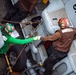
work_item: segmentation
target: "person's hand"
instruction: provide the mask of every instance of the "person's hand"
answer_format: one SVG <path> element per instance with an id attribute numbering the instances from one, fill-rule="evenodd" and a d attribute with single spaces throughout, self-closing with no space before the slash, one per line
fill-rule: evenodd
<path id="1" fill-rule="evenodd" d="M 7 41 L 7 38 L 4 36 L 2 36 L 4 41 Z"/>
<path id="2" fill-rule="evenodd" d="M 40 40 L 41 36 L 37 36 L 33 38 L 35 39 L 33 40 Z"/>

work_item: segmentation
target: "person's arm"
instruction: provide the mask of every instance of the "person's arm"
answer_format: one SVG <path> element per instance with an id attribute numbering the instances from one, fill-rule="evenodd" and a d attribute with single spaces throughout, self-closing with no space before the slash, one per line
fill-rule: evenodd
<path id="1" fill-rule="evenodd" d="M 6 38 L 8 38 L 8 40 L 7 41 L 14 44 L 25 44 L 33 42 L 35 40 L 40 40 L 40 37 L 42 36 L 31 37 L 33 38 L 21 39 L 14 38 L 10 36 Z"/>
<path id="2" fill-rule="evenodd" d="M 59 39 L 61 36 L 59 32 L 57 32 L 54 34 L 49 36 L 41 37 L 41 40 L 44 41 L 53 41 Z"/>
<path id="3" fill-rule="evenodd" d="M 33 36 L 32 38 L 24 39 L 19 39 L 11 37 L 10 36 L 9 41 L 10 43 L 17 44 L 25 44 L 30 43 L 34 41 L 34 40 Z"/>

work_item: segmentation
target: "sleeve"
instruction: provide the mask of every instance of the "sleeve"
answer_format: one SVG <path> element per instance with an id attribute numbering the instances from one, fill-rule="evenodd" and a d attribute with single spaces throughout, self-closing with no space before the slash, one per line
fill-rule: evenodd
<path id="1" fill-rule="evenodd" d="M 11 43 L 16 44 L 25 44 L 30 43 L 34 41 L 34 36 L 33 38 L 23 39 L 19 39 L 11 37 L 7 40 Z"/>
<path id="2" fill-rule="evenodd" d="M 59 39 L 61 36 L 62 35 L 58 32 L 57 32 L 54 34 L 49 36 L 41 37 L 41 40 L 44 41 L 53 41 Z"/>

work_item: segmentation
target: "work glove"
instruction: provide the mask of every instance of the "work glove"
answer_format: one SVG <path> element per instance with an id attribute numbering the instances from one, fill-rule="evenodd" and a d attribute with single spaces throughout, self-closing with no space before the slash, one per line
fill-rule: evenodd
<path id="1" fill-rule="evenodd" d="M 33 38 L 35 39 L 33 40 L 40 40 L 41 36 L 37 36 Z"/>
<path id="2" fill-rule="evenodd" d="M 7 38 L 4 36 L 2 36 L 4 41 L 7 41 Z"/>

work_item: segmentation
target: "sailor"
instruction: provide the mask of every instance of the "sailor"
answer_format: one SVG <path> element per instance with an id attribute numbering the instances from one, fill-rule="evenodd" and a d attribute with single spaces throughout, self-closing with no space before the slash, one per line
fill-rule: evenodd
<path id="1" fill-rule="evenodd" d="M 51 41 L 52 43 L 50 49 L 50 55 L 44 62 L 43 66 L 45 69 L 44 75 L 51 75 L 52 73 L 53 66 L 59 61 L 66 56 L 67 56 L 67 54 L 69 51 L 72 43 L 74 39 L 74 37 L 76 34 L 76 28 L 69 27 L 69 22 L 67 18 L 60 18 L 58 22 L 60 29 L 61 30 L 56 31 L 56 33 L 55 34 L 43 37 L 41 37 L 41 40 L 44 41 Z"/>
<path id="2" fill-rule="evenodd" d="M 0 54 L 3 54 L 7 52 L 10 45 L 11 44 L 21 44 L 21 45 L 30 43 L 36 40 L 40 40 L 40 37 L 42 36 L 30 37 L 32 38 L 23 39 L 15 38 L 13 34 L 12 34 L 15 30 L 15 29 L 14 25 L 10 23 L 6 23 L 5 27 L 0 29 L 2 30 L 1 31 L 3 36 L 4 44 L 2 48 L 0 50 Z M 0 27 L 1 27 L 1 26 L 0 25 Z"/>

